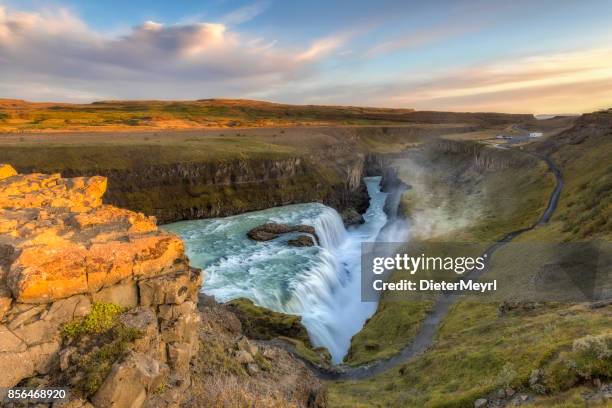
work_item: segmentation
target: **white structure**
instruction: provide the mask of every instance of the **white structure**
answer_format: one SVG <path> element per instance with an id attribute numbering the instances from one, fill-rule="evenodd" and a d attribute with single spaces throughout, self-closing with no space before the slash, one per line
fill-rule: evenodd
<path id="1" fill-rule="evenodd" d="M 530 138 L 536 138 L 544 136 L 542 132 L 530 132 L 529 135 Z"/>

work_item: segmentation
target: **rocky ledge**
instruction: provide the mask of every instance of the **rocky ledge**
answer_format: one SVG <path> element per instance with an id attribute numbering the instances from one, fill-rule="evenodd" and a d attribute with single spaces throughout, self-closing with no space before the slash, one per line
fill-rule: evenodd
<path id="1" fill-rule="evenodd" d="M 267 241 L 275 239 L 284 234 L 295 232 L 310 234 L 318 241 L 318 239 L 314 227 L 307 225 L 291 225 L 276 223 L 267 223 L 256 227 L 247 232 L 247 236 L 251 239 L 257 241 Z"/>
<path id="2" fill-rule="evenodd" d="M 27 386 L 65 386 L 71 389 L 70 407 L 147 407 L 177 406 L 190 383 L 189 362 L 197 350 L 200 316 L 197 310 L 197 295 L 202 282 L 201 271 L 190 267 L 181 240 L 175 235 L 158 230 L 153 217 L 103 204 L 102 197 L 106 189 L 106 179 L 102 177 L 63 178 L 58 174 L 18 174 L 10 165 L 0 165 L 0 372 L 0 387 Z"/>
<path id="3" fill-rule="evenodd" d="M 39 408 L 107 408 L 247 406 L 251 407 L 286 406 L 321 408 L 326 406 L 325 389 L 303 364 L 281 349 L 248 340 L 242 333 L 240 322 L 230 310 L 213 302 L 198 307 L 198 295 L 202 280 L 201 270 L 190 267 L 182 242 L 177 236 L 157 229 L 155 218 L 101 203 L 108 181 L 103 177 L 62 178 L 59 174 L 18 174 L 11 166 L 0 164 L 0 373 L 0 401 L 5 397 L 6 387 L 68 387 L 69 399 L 60 402 L 36 404 Z M 0 402 L 1 407 L 22 407 L 18 403 Z"/>

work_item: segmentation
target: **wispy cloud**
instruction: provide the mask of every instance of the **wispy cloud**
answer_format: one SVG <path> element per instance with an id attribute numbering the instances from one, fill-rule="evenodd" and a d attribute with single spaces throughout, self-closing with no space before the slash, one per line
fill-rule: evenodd
<path id="1" fill-rule="evenodd" d="M 393 52 L 420 47 L 470 33 L 478 31 L 481 27 L 480 25 L 451 24 L 414 31 L 408 33 L 377 44 L 365 51 L 364 57 L 373 57 Z"/>
<path id="2" fill-rule="evenodd" d="M 352 104 L 391 107 L 408 107 L 425 110 L 472 111 L 492 111 L 526 113 L 557 112 L 586 112 L 612 106 L 612 67 L 609 63 L 612 59 L 612 48 L 602 48 L 568 51 L 509 58 L 464 68 L 449 68 L 441 72 L 423 71 L 412 71 L 366 81 L 352 80 L 350 76 L 304 81 L 291 87 L 260 91 L 251 96 L 275 97 L 287 101 L 298 101 L 303 103 Z"/>
<path id="3" fill-rule="evenodd" d="M 559 102 L 564 99 L 563 108 L 572 110 L 571 101 L 581 97 L 578 90 L 593 92 L 589 84 L 606 84 L 596 93 L 612 104 L 612 48 L 592 49 L 528 56 L 453 71 L 419 83 L 406 84 L 406 89 L 391 98 L 395 103 L 425 106 L 442 106 L 476 110 L 490 109 L 494 106 L 502 106 L 508 111 L 526 110 L 537 111 L 547 111 L 546 105 L 553 98 L 557 105 L 548 109 L 558 109 Z M 583 109 L 589 110 L 593 108 L 592 104 L 588 104 Z M 596 103 L 601 104 L 603 99 L 597 98 Z M 530 99 L 520 99 L 528 94 Z"/>
<path id="4" fill-rule="evenodd" d="M 340 48 L 346 41 L 346 36 L 342 35 L 332 36 L 320 39 L 315 41 L 306 51 L 299 53 L 296 57 L 296 61 L 311 61 L 328 55 L 332 52 Z"/>
<path id="5" fill-rule="evenodd" d="M 237 9 L 227 14 L 221 18 L 221 23 L 228 25 L 238 25 L 254 19 L 270 7 L 271 1 L 262 0 L 243 7 Z"/>

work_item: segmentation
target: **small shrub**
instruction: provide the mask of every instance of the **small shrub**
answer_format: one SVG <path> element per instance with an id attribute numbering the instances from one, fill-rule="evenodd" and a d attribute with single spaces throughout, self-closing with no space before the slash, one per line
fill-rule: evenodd
<path id="1" fill-rule="evenodd" d="M 124 310 L 122 307 L 114 304 L 106 303 L 94 303 L 92 306 L 91 312 L 83 318 L 72 322 L 65 325 L 62 330 L 62 337 L 69 339 L 77 338 L 85 334 L 98 334 L 108 330 L 114 326 L 117 318 Z"/>
<path id="2" fill-rule="evenodd" d="M 612 332 L 597 336 L 588 336 L 575 340 L 573 344 L 572 350 L 578 374 L 585 379 L 590 379 L 593 377 L 612 377 Z"/>
<path id="3" fill-rule="evenodd" d="M 99 348 L 80 359 L 75 367 L 77 372 L 81 374 L 75 385 L 78 392 L 82 395 L 86 397 L 93 395 L 99 388 L 110 372 L 114 363 L 122 358 L 128 350 L 131 342 L 138 338 L 141 334 L 138 330 L 127 328 L 122 325 L 117 325 L 110 330 L 108 341 Z"/>
<path id="4" fill-rule="evenodd" d="M 517 377 L 517 373 L 512 363 L 506 363 L 502 368 L 497 377 L 497 384 L 506 388 L 507 388 L 512 386 Z"/>

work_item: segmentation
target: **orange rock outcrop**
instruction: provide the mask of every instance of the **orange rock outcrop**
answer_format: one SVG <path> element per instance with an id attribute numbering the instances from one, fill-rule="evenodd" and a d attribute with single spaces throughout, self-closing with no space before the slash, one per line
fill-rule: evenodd
<path id="1" fill-rule="evenodd" d="M 106 178 L 97 176 L 93 177 L 63 178 L 58 174 L 18 174 L 11 166 L 0 164 L 0 299 L 0 305 L 9 301 L 9 297 L 20 303 L 45 303 L 79 294 L 92 293 L 130 277 L 135 279 L 168 274 L 186 266 L 187 262 L 182 241 L 175 235 L 158 230 L 153 217 L 103 204 L 102 199 L 106 189 Z"/>

